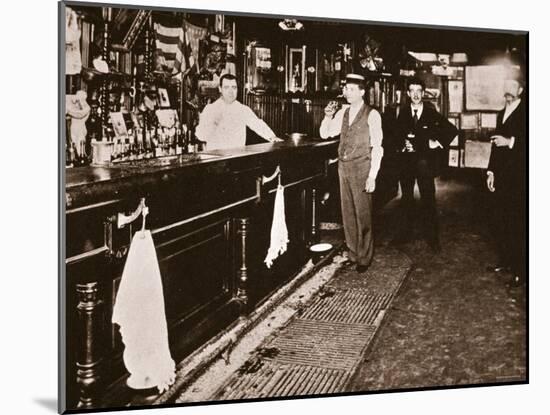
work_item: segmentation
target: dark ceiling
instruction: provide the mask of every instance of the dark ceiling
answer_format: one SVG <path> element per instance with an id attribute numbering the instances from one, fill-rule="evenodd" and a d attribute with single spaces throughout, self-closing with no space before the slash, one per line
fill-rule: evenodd
<path id="1" fill-rule="evenodd" d="M 238 36 L 263 41 L 274 46 L 281 43 L 310 44 L 323 48 L 334 48 L 340 43 L 353 41 L 360 45 L 365 33 L 382 43 L 381 52 L 388 61 L 399 61 L 407 51 L 445 53 L 460 52 L 468 53 L 470 64 L 486 63 L 487 58 L 509 51 L 517 62 L 526 62 L 527 37 L 520 33 L 483 29 L 479 30 L 473 29 L 460 30 L 441 27 L 431 27 L 391 24 L 386 24 L 371 22 L 365 23 L 319 20 L 300 19 L 304 24 L 304 30 L 297 32 L 283 32 L 278 26 L 279 18 L 243 16 L 231 16 L 237 23 Z M 78 11 L 89 19 L 101 24 L 101 7 L 79 7 Z M 121 13 L 127 16 L 126 20 L 122 19 L 121 31 L 130 24 L 131 15 L 135 13 L 135 9 L 115 9 L 115 16 Z M 195 24 L 204 25 L 212 15 L 193 13 L 186 16 Z M 164 18 L 182 19 L 184 14 L 169 11 L 155 12 L 155 15 Z M 114 40 L 124 35 L 114 33 Z"/>
<path id="2" fill-rule="evenodd" d="M 268 41 L 290 40 L 296 42 L 312 42 L 322 46 L 328 46 L 348 41 L 361 42 L 365 33 L 374 38 L 382 44 L 383 53 L 392 57 L 401 55 L 405 51 L 444 53 L 464 52 L 469 55 L 471 62 L 481 62 L 487 57 L 507 50 L 518 55 L 519 58 L 524 57 L 526 50 L 526 37 L 516 32 L 492 31 L 486 29 L 478 30 L 472 29 L 462 30 L 434 27 L 430 28 L 393 25 L 350 23 L 302 20 L 305 28 L 299 32 L 284 32 L 278 28 L 279 19 L 243 17 L 239 19 L 241 31 L 245 31 L 245 36 Z"/>

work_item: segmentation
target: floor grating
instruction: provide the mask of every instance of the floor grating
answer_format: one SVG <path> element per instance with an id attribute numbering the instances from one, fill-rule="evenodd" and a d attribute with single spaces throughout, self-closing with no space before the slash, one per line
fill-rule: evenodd
<path id="1" fill-rule="evenodd" d="M 345 392 L 348 383 L 379 328 L 384 315 L 405 278 L 411 262 L 397 251 L 387 250 L 383 254 L 390 257 L 393 268 L 383 268 L 375 261 L 366 277 L 347 270 L 332 281 L 304 306 L 300 312 L 286 326 L 265 340 L 240 369 L 230 377 L 212 398 L 216 400 L 234 400 L 259 398 L 301 396 Z"/>

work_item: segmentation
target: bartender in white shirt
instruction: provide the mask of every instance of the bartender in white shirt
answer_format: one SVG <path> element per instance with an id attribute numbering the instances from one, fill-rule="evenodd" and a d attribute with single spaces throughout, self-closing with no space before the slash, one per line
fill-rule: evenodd
<path id="1" fill-rule="evenodd" d="M 196 130 L 196 136 L 201 140 L 206 142 L 208 150 L 233 148 L 246 146 L 246 127 L 250 128 L 267 141 L 274 142 L 281 141 L 264 121 L 257 117 L 253 111 L 247 106 L 237 101 L 237 80 L 235 76 L 231 74 L 224 74 L 220 79 L 220 84 L 219 89 L 221 94 L 220 98 L 211 104 L 208 104 L 200 115 L 199 123 Z"/>

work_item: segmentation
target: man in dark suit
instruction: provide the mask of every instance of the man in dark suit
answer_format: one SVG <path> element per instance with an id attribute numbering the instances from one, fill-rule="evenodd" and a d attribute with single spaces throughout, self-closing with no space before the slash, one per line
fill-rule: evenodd
<path id="1" fill-rule="evenodd" d="M 417 181 L 421 199 L 421 204 L 424 221 L 424 236 L 431 249 L 435 252 L 440 252 L 440 247 L 435 192 L 435 184 L 434 179 L 437 173 L 437 154 L 439 150 L 448 146 L 458 132 L 454 126 L 431 106 L 423 102 L 424 90 L 424 82 L 414 76 L 407 81 L 407 94 L 410 100 L 410 104 L 401 110 L 397 120 L 396 130 L 397 148 L 400 153 L 401 165 L 400 180 L 402 196 L 401 200 L 402 206 L 401 226 L 397 236 L 394 241 L 398 243 L 403 243 L 411 240 L 412 234 L 414 203 L 414 186 Z"/>
<path id="2" fill-rule="evenodd" d="M 516 80 L 506 80 L 504 89 L 506 102 L 505 108 L 498 113 L 495 135 L 491 137 L 493 143 L 487 173 L 487 186 L 492 195 L 493 202 L 491 214 L 493 221 L 493 231 L 497 245 L 499 257 L 499 264 L 492 269 L 496 272 L 504 270 L 511 270 L 513 277 L 512 284 L 517 285 L 523 283 L 526 269 L 526 257 L 525 253 L 526 237 L 526 217 L 525 213 L 527 168 L 526 163 L 526 113 L 524 101 L 521 97 L 523 90 L 521 83 Z"/>

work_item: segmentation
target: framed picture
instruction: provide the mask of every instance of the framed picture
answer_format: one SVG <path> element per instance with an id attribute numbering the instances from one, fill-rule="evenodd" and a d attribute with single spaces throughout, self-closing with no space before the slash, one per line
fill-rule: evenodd
<path id="1" fill-rule="evenodd" d="M 293 92 L 304 91 L 307 79 L 306 76 L 305 53 L 306 47 L 304 46 L 301 48 L 288 48 L 287 71 L 287 77 L 288 91 Z"/>
<path id="2" fill-rule="evenodd" d="M 481 128 L 494 129 L 497 127 L 497 114 L 495 113 L 481 113 Z"/>
<path id="3" fill-rule="evenodd" d="M 449 113 L 461 113 L 463 110 L 463 102 L 464 96 L 463 89 L 464 89 L 462 80 L 449 80 L 448 83 L 449 108 Z"/>
<path id="4" fill-rule="evenodd" d="M 526 69 L 527 32 L 375 22 L 337 18 L 257 14 L 253 7 L 245 13 L 62 0 L 59 4 L 59 123 L 64 130 L 59 135 L 60 185 L 59 314 L 59 411 L 72 413 L 237 402 L 264 400 L 303 398 L 482 385 L 526 384 L 529 377 L 523 290 L 511 302 L 503 282 L 487 270 L 485 262 L 497 257 L 484 225 L 494 212 L 485 202 L 486 173 L 490 144 L 481 142 L 482 128 L 494 126 L 500 83 L 490 78 L 504 74 L 499 68 L 484 68 L 496 51 L 508 51 Z M 408 160 L 419 161 L 429 137 L 453 148 L 433 151 L 434 162 L 424 163 L 426 187 L 437 190 L 437 210 L 433 197 L 423 200 L 421 212 L 394 199 L 401 179 L 404 199 L 414 200 L 414 190 L 405 185 L 415 172 L 402 168 Z M 86 90 L 91 113 L 87 121 L 75 117 L 71 128 L 87 133 L 85 145 L 90 154 L 77 158 L 66 139 L 72 125 L 65 124 L 67 87 Z M 374 187 L 364 161 L 377 155 L 368 144 L 346 149 L 346 142 L 364 142 L 367 127 L 375 140 L 383 136 L 384 154 Z M 87 67 L 96 53 L 99 39 L 111 73 L 102 74 Z M 462 79 L 448 79 L 455 50 L 470 68 Z M 416 124 L 406 111 L 422 99 L 425 104 Z M 449 55 L 441 63 L 441 76 L 431 72 L 433 57 L 445 52 Z M 359 212 L 353 202 L 370 199 L 369 186 L 375 206 Z M 397 249 L 390 243 L 402 230 L 410 240 Z M 461 130 L 457 139 L 441 124 L 447 118 Z M 362 219 L 372 219 L 377 235 L 361 230 Z M 442 235 L 443 249 L 421 237 Z M 349 249 L 344 246 L 377 246 L 373 252 Z M 410 215 L 416 231 L 408 233 L 404 219 Z M 425 88 L 406 88 L 411 77 Z M 446 166 L 480 169 L 471 174 Z M 518 161 L 517 172 L 526 172 L 526 160 Z M 80 63 L 83 68 L 76 79 L 69 78 Z M 129 129 L 138 134 L 136 141 L 127 138 Z M 442 216 L 438 232 L 435 214 Z M 353 79 L 359 84 L 341 88 Z M 115 139 L 106 133 L 112 126 Z"/>
<path id="5" fill-rule="evenodd" d="M 448 165 L 451 167 L 459 167 L 459 149 L 450 149 L 449 152 Z"/>
<path id="6" fill-rule="evenodd" d="M 462 130 L 475 130 L 479 128 L 479 113 L 462 113 L 460 116 L 460 125 Z"/>
<path id="7" fill-rule="evenodd" d="M 164 88 L 158 88 L 159 106 L 162 108 L 170 108 L 170 102 L 168 93 L 166 89 Z"/>
<path id="8" fill-rule="evenodd" d="M 475 110 L 487 111 L 494 110 L 501 110 L 504 106 L 504 80 L 508 77 L 511 70 L 510 68 L 502 65 L 482 65 L 478 66 L 467 66 L 465 73 L 466 95 L 466 110 L 470 111 Z"/>
<path id="9" fill-rule="evenodd" d="M 491 154 L 491 143 L 489 142 L 466 140 L 464 148 L 464 167 L 485 169 L 488 167 L 490 154 Z"/>
<path id="10" fill-rule="evenodd" d="M 122 112 L 111 112 L 110 115 L 111 124 L 116 138 L 127 138 L 128 133 L 125 121 Z"/>

